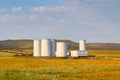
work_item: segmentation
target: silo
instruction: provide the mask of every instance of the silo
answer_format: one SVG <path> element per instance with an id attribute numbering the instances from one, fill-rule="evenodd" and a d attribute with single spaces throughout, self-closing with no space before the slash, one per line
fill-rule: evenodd
<path id="1" fill-rule="evenodd" d="M 34 40 L 34 51 L 33 56 L 38 57 L 41 55 L 41 50 L 40 47 L 41 49 L 40 45 L 40 41 L 38 40 Z"/>
<path id="2" fill-rule="evenodd" d="M 80 40 L 79 43 L 79 50 L 82 51 L 86 51 L 86 40 Z"/>
<path id="3" fill-rule="evenodd" d="M 88 56 L 88 53 L 86 49 L 86 40 L 80 40 L 79 45 L 79 56 Z"/>
<path id="4" fill-rule="evenodd" d="M 56 47 L 56 57 L 66 57 L 67 55 L 67 44 L 63 42 L 57 42 Z"/>
<path id="5" fill-rule="evenodd" d="M 55 56 L 56 46 L 56 41 L 54 39 L 50 39 L 51 43 L 51 56 Z"/>
<path id="6" fill-rule="evenodd" d="M 41 56 L 46 57 L 51 56 L 51 41 L 48 39 L 44 39 L 42 40 L 41 41 Z"/>

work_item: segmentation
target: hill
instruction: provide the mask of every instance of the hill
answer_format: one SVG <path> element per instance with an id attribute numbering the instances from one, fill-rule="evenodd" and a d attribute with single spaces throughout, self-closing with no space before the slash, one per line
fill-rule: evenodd
<path id="1" fill-rule="evenodd" d="M 89 50 L 120 50 L 120 44 L 114 43 L 88 43 L 87 46 Z"/>
<path id="2" fill-rule="evenodd" d="M 1 50 L 6 49 L 32 49 L 33 47 L 33 40 L 3 40 L 5 41 L 0 41 L 0 48 Z M 120 44 L 114 43 L 88 43 L 87 45 L 87 49 L 92 50 L 120 50 Z M 79 44 L 75 42 L 68 40 L 56 40 L 57 42 L 61 42 L 62 41 L 67 43 L 68 45 L 68 49 L 71 50 L 75 50 L 79 48 Z"/>
<path id="3" fill-rule="evenodd" d="M 31 40 L 3 40 L 5 41 L 0 41 L 0 49 L 32 49 L 33 47 L 33 41 Z"/>

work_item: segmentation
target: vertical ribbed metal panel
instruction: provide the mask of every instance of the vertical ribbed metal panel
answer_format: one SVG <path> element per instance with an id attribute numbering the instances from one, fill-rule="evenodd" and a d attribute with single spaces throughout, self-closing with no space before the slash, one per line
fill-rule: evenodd
<path id="1" fill-rule="evenodd" d="M 54 56 L 55 56 L 56 46 L 56 41 L 54 39 L 50 39 L 51 43 L 51 55 Z"/>

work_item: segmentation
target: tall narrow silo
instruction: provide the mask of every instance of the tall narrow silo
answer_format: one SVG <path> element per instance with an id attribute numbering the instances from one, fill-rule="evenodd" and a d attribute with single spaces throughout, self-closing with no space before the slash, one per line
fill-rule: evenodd
<path id="1" fill-rule="evenodd" d="M 56 47 L 56 43 L 54 39 L 50 39 L 51 43 L 51 56 L 55 56 Z"/>
<path id="2" fill-rule="evenodd" d="M 41 56 L 46 57 L 51 56 L 51 41 L 48 39 L 44 39 L 42 40 L 41 41 Z"/>
<path id="3" fill-rule="evenodd" d="M 86 49 L 86 40 L 80 40 L 79 45 L 79 56 L 88 56 L 88 53 Z"/>
<path id="4" fill-rule="evenodd" d="M 67 44 L 63 42 L 57 42 L 56 47 L 56 57 L 66 57 L 67 55 Z"/>
<path id="5" fill-rule="evenodd" d="M 41 45 L 40 47 L 41 43 L 40 45 L 40 40 L 34 40 L 33 44 L 34 42 L 34 48 L 33 46 L 34 49 L 33 56 L 38 57 L 41 55 Z"/>
<path id="6" fill-rule="evenodd" d="M 86 40 L 80 40 L 79 43 L 79 50 L 82 51 L 86 51 Z"/>

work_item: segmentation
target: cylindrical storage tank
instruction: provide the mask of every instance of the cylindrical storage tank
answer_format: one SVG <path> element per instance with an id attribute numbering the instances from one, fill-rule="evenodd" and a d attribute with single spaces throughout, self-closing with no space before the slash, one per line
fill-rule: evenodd
<path id="1" fill-rule="evenodd" d="M 57 42 L 56 47 L 56 57 L 66 57 L 67 55 L 67 44 L 63 42 Z"/>
<path id="2" fill-rule="evenodd" d="M 80 40 L 79 43 L 79 50 L 82 51 L 86 51 L 86 40 Z"/>
<path id="3" fill-rule="evenodd" d="M 33 44 L 34 43 L 33 49 L 34 48 L 33 56 L 38 57 L 41 55 L 41 51 L 40 40 L 34 40 Z"/>
<path id="4" fill-rule="evenodd" d="M 51 56 L 51 41 L 48 39 L 44 39 L 42 40 L 41 41 L 41 56 L 46 57 Z"/>
<path id="5" fill-rule="evenodd" d="M 55 56 L 56 47 L 56 43 L 54 39 L 49 40 L 51 41 L 51 56 Z"/>

